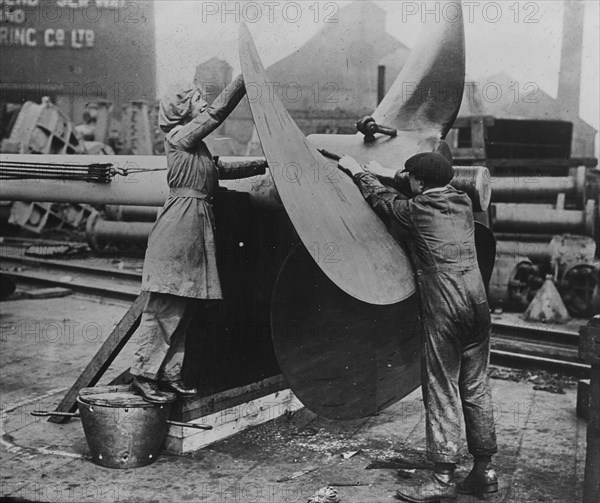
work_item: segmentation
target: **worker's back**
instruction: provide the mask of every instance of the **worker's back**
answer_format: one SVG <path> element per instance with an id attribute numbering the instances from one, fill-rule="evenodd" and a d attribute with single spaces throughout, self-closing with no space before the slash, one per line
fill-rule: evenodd
<path id="1" fill-rule="evenodd" d="M 466 194 L 449 186 L 441 190 L 418 195 L 410 201 L 410 215 L 414 227 L 412 244 L 414 248 L 416 262 L 415 267 L 424 273 L 432 272 L 437 270 L 454 271 L 461 271 L 477 268 L 476 254 L 474 238 L 474 223 L 471 202 Z"/>
<path id="2" fill-rule="evenodd" d="M 467 195 L 451 187 L 418 195 L 410 201 L 410 215 L 412 223 L 410 245 L 412 258 L 418 282 L 424 317 L 435 318 L 435 325 L 460 328 L 455 333 L 462 339 L 464 344 L 468 344 L 473 331 L 486 330 L 489 325 L 489 312 L 485 290 L 477 262 L 474 238 L 474 223 L 471 202 Z"/>

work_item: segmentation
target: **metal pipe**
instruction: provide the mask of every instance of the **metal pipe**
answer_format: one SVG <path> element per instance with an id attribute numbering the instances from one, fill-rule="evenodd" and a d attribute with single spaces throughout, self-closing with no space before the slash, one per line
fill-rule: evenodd
<path id="1" fill-rule="evenodd" d="M 91 247 L 96 250 L 101 250 L 108 242 L 117 242 L 132 243 L 143 246 L 147 244 L 148 237 L 154 225 L 152 222 L 120 222 L 103 220 L 98 212 L 88 218 L 86 226 L 86 240 Z"/>
<path id="2" fill-rule="evenodd" d="M 497 241 L 520 241 L 542 243 L 548 243 L 554 238 L 555 234 L 551 234 L 519 233 L 511 233 L 495 232 L 494 235 Z"/>
<path id="3" fill-rule="evenodd" d="M 490 174 L 487 168 L 483 166 L 454 166 L 454 176 L 450 184 L 455 188 L 468 194 L 473 202 L 473 211 L 478 212 L 483 212 L 487 211 L 492 195 L 493 188 L 490 183 Z"/>
<path id="4" fill-rule="evenodd" d="M 168 197 L 169 191 L 166 178 L 166 156 L 68 155 L 44 155 L 43 159 L 45 163 L 58 165 L 100 163 L 110 163 L 116 168 L 128 170 L 130 174 L 126 176 L 117 175 L 108 183 L 93 183 L 76 180 L 3 180 L 1 199 L 7 201 L 50 202 L 60 202 L 144 206 L 162 206 Z M 277 210 L 282 209 L 281 201 L 268 170 L 266 174 L 246 179 L 220 181 L 220 186 L 226 189 L 249 193 L 251 204 L 258 208 Z M 12 162 L 39 162 L 40 155 L 3 154 L 0 160 Z M 220 157 L 224 161 L 255 160 L 259 157 Z"/>
<path id="5" fill-rule="evenodd" d="M 542 200 L 555 201 L 558 194 L 563 193 L 570 199 L 575 199 L 579 208 L 583 208 L 585 201 L 585 186 L 586 168 L 580 165 L 572 175 L 566 177 L 516 176 L 508 176 L 492 177 L 490 181 L 492 192 L 492 201 L 497 202 L 517 202 Z"/>
<path id="6" fill-rule="evenodd" d="M 152 222 L 156 221 L 157 215 L 160 207 L 152 206 L 138 206 L 116 205 L 106 205 L 105 210 L 105 215 L 111 220 L 122 221 L 145 222 Z"/>
<path id="7" fill-rule="evenodd" d="M 548 242 L 522 241 L 496 241 L 497 250 L 497 254 L 505 256 L 521 257 L 525 257 L 535 262 L 550 261 L 552 257 L 552 252 Z"/>
<path id="8" fill-rule="evenodd" d="M 529 204 L 497 203 L 493 205 L 493 227 L 495 231 L 506 232 L 550 233 L 563 234 L 561 233 L 579 234 L 587 236 L 594 236 L 595 216 L 595 203 L 592 199 L 588 201 L 584 210 L 562 210 L 550 209 L 541 205 Z"/>

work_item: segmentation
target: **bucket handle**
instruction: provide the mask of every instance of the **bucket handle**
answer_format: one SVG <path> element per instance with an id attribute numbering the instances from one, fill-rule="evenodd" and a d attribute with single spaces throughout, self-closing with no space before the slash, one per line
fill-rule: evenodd
<path id="1" fill-rule="evenodd" d="M 43 411 L 32 411 L 31 410 L 30 415 L 35 416 L 47 417 L 48 416 L 70 417 L 80 417 L 78 413 L 64 412 L 59 412 L 53 411 L 55 412 Z"/>
<path id="2" fill-rule="evenodd" d="M 46 417 L 50 416 L 71 417 L 80 417 L 79 413 L 48 411 L 32 411 L 29 413 L 33 416 L 38 416 Z M 214 428 L 210 425 L 207 425 L 167 420 L 166 423 L 172 426 L 176 426 L 206 430 L 210 430 Z"/>

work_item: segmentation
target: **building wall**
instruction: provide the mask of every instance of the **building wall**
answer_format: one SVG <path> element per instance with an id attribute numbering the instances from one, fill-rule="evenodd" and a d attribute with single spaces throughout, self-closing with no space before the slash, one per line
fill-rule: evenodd
<path id="1" fill-rule="evenodd" d="M 76 123 L 80 118 L 86 103 L 98 100 L 113 101 L 117 114 L 123 103 L 133 100 L 154 101 L 156 93 L 156 69 L 154 23 L 154 5 L 152 0 L 8 0 L 0 3 L 0 102 L 40 101 L 41 96 L 50 95 Z"/>

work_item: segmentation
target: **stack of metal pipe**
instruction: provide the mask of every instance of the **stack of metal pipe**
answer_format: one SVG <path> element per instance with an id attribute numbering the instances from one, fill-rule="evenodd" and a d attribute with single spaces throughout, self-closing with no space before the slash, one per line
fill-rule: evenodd
<path id="1" fill-rule="evenodd" d="M 131 243 L 145 249 L 147 240 L 158 214 L 160 208 L 155 206 L 142 206 L 108 205 L 104 209 L 104 217 L 100 212 L 96 213 L 88 218 L 86 228 L 86 239 L 89 245 L 96 251 L 100 251 L 110 244 L 115 243 Z"/>
<path id="2" fill-rule="evenodd" d="M 572 316 L 590 316 L 596 308 L 592 299 L 597 281 L 595 256 L 598 239 L 598 202 L 587 182 L 587 171 L 584 166 L 570 169 L 568 176 L 539 176 L 526 172 L 504 176 L 496 174 L 491 178 L 492 195 L 491 216 L 492 227 L 497 239 L 497 261 L 490 287 L 490 303 L 492 308 L 508 310 L 524 310 L 532 299 L 547 275 L 552 275 L 566 305 Z"/>

